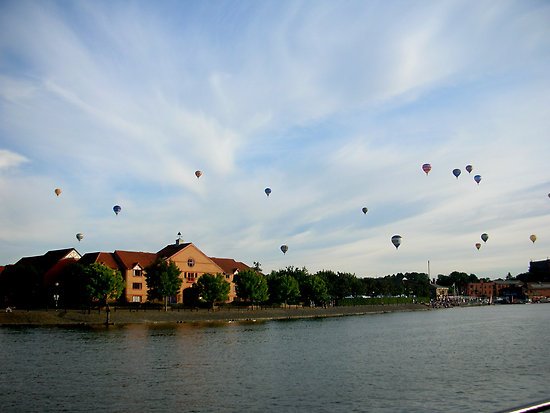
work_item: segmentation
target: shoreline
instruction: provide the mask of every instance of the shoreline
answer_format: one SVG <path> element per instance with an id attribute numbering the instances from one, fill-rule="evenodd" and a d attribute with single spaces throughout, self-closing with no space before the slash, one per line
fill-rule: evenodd
<path id="1" fill-rule="evenodd" d="M 204 309 L 194 310 L 170 310 L 166 312 L 157 310 L 136 310 L 122 309 L 112 310 L 110 314 L 110 325 L 146 324 L 218 323 L 243 322 L 338 317 L 411 311 L 424 311 L 432 309 L 424 304 L 394 304 L 392 305 L 371 305 L 332 307 L 325 308 L 319 307 L 314 308 L 306 307 L 286 308 L 224 309 L 208 310 Z M 90 312 L 78 310 L 24 310 L 16 309 L 11 312 L 0 312 L 0 327 L 11 326 L 90 326 L 105 325 L 106 317 L 105 310 L 100 313 L 96 310 Z"/>

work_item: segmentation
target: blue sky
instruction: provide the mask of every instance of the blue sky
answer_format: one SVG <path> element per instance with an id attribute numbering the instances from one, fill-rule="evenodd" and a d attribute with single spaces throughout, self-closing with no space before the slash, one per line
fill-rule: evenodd
<path id="1" fill-rule="evenodd" d="M 119 249 L 155 252 L 174 241 L 178 232 L 210 256 L 229 257 L 251 264 L 259 260 L 265 272 L 291 265 L 315 271 L 328 269 L 372 277 L 409 271 L 426 271 L 430 259 L 432 277 L 456 270 L 493 278 L 526 272 L 530 260 L 542 260 L 550 256 L 550 135 L 550 3 L 542 1 L 216 1 L 118 1 L 3 1 L 0 7 L 0 264 L 14 263 L 23 256 L 39 255 L 53 249 L 75 247 L 81 253 Z M 400 234 L 404 241 L 397 251 L 390 242 L 393 234 Z M 490 237 L 478 252 L 474 245 L 485 231 Z M 432 170 L 427 177 L 420 167 L 431 162 Z M 450 173 L 455 167 L 463 170 L 458 180 Z M 117 217 L 111 209 L 116 203 L 123 208 Z M 290 248 L 284 256 L 278 248 L 284 243 Z M 483 176 L 479 186 L 472 180 L 475 174 Z M 472 175 L 465 171 L 466 164 L 474 165 Z M 64 191 L 58 198 L 53 192 L 57 186 Z M 528 238 L 533 233 L 539 237 L 534 245 Z M 266 187 L 273 189 L 269 199 L 263 191 Z M 81 243 L 74 235 L 84 233 Z M 204 171 L 197 180 L 195 170 Z"/>

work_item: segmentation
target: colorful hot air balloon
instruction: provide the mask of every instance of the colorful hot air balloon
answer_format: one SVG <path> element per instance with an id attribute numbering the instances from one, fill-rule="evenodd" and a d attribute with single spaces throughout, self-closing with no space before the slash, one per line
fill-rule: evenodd
<path id="1" fill-rule="evenodd" d="M 482 179 L 480 175 L 475 175 L 474 178 L 475 182 L 479 185 L 479 184 L 481 180 Z"/>
<path id="2" fill-rule="evenodd" d="M 481 243 L 476 243 L 475 246 L 477 249 L 478 251 L 480 249 L 481 245 Z"/>
<path id="3" fill-rule="evenodd" d="M 200 170 L 196 170 L 198 171 L 195 171 L 195 175 L 197 178 L 197 179 L 201 177 L 202 176 L 202 172 Z"/>
<path id="4" fill-rule="evenodd" d="M 471 173 L 473 169 L 472 165 L 470 164 L 468 164 L 465 168 L 469 174 L 470 173 Z"/>
<path id="5" fill-rule="evenodd" d="M 461 170 L 457 168 L 455 170 L 454 168 L 452 172 L 454 176 L 458 179 L 459 175 L 460 177 L 461 171 Z"/>
<path id="6" fill-rule="evenodd" d="M 401 244 L 402 238 L 400 235 L 394 235 L 393 237 L 392 235 L 391 241 L 396 248 L 397 250 Z"/>
<path id="7" fill-rule="evenodd" d="M 427 175 L 428 175 L 432 168 L 431 164 L 427 163 L 426 163 L 422 165 L 422 169 L 426 174 Z"/>
<path id="8" fill-rule="evenodd" d="M 288 250 L 288 246 L 286 245 L 281 245 L 281 247 L 280 248 L 284 255 L 285 253 L 286 255 L 286 253 Z"/>
<path id="9" fill-rule="evenodd" d="M 537 236 L 535 234 L 531 234 L 533 235 L 530 235 L 529 239 L 530 237 L 530 239 L 533 243 L 537 240 Z"/>
<path id="10" fill-rule="evenodd" d="M 57 195 L 55 196 L 59 196 L 62 192 L 63 191 L 59 188 L 56 188 L 54 191 L 54 193 Z"/>
<path id="11" fill-rule="evenodd" d="M 483 233 L 482 235 L 481 233 L 481 239 L 484 241 L 482 242 L 487 242 L 488 238 L 489 238 L 487 233 Z"/>
<path id="12" fill-rule="evenodd" d="M 368 208 L 367 207 L 363 207 L 362 210 L 362 211 L 365 215 L 368 211 Z"/>
<path id="13" fill-rule="evenodd" d="M 265 193 L 269 198 L 270 193 L 271 195 L 272 190 L 268 187 L 267 189 L 266 187 L 264 191 Z"/>
<path id="14" fill-rule="evenodd" d="M 81 233 L 77 233 L 76 236 L 77 240 L 80 242 L 84 237 L 85 236 Z"/>
<path id="15" fill-rule="evenodd" d="M 113 208 L 113 212 L 114 211 L 117 216 L 121 210 L 121 207 L 119 205 L 115 205 Z"/>

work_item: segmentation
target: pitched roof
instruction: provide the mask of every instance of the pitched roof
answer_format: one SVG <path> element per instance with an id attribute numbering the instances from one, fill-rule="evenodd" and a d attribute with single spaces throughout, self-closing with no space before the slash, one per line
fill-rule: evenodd
<path id="1" fill-rule="evenodd" d="M 148 252 L 141 252 L 127 251 L 115 250 L 114 255 L 122 268 L 127 269 L 132 269 L 138 264 L 143 268 L 148 266 L 157 258 L 157 254 Z"/>
<path id="2" fill-rule="evenodd" d="M 237 271 L 242 271 L 246 269 L 250 269 L 249 266 L 241 262 L 236 261 L 230 258 L 226 258 L 208 257 L 213 261 L 227 274 L 233 274 Z"/>
<path id="3" fill-rule="evenodd" d="M 79 261 L 81 264 L 86 265 L 97 263 L 103 264 L 110 268 L 114 269 L 118 269 L 119 265 L 114 256 L 113 253 L 105 252 L 94 252 L 92 253 L 88 253 L 83 256 Z"/>
<path id="4" fill-rule="evenodd" d="M 528 283 L 527 285 L 528 289 L 532 289 L 530 290 L 537 289 L 550 289 L 550 283 L 546 283 L 541 282 L 537 283 Z"/>
<path id="5" fill-rule="evenodd" d="M 513 286 L 511 285 L 519 286 L 523 285 L 523 282 L 520 280 L 494 280 L 493 282 L 498 285 L 508 285 Z"/>
<path id="6" fill-rule="evenodd" d="M 168 245 L 159 251 L 157 252 L 157 256 L 163 258 L 169 258 L 190 245 L 192 244 L 190 243 L 175 243 L 177 244 L 172 244 Z"/>
<path id="7" fill-rule="evenodd" d="M 17 261 L 16 265 L 31 265 L 40 271 L 46 271 L 53 267 L 56 263 L 65 258 L 73 252 L 80 258 L 82 256 L 73 248 L 64 249 L 48 251 L 46 254 L 40 256 L 24 257 Z"/>

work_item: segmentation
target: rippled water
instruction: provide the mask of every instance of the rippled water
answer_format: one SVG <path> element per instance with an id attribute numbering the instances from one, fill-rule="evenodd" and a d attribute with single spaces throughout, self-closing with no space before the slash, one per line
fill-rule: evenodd
<path id="1" fill-rule="evenodd" d="M 296 411 L 302 412 L 492 412 L 547 398 L 550 394 L 550 304 L 482 307 L 307 320 L 279 321 L 239 324 L 157 326 L 153 325 L 134 325 L 104 328 L 0 328 L 0 412 L 100 411 L 115 412 L 141 411 L 232 412 Z"/>

